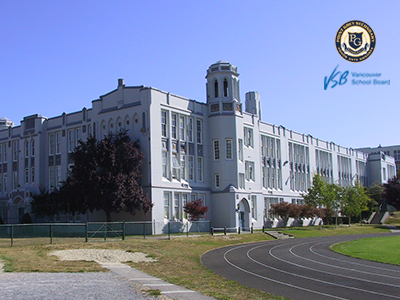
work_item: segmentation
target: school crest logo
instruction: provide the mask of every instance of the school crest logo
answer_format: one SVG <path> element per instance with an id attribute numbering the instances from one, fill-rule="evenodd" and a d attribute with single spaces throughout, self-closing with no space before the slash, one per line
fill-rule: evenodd
<path id="1" fill-rule="evenodd" d="M 339 54 L 345 59 L 351 62 L 360 62 L 366 60 L 372 54 L 375 49 L 376 41 L 376 37 L 374 32 L 371 27 L 367 24 L 361 21 L 349 21 L 342 25 L 339 29 L 337 33 L 335 38 L 335 42 L 336 48 Z"/>

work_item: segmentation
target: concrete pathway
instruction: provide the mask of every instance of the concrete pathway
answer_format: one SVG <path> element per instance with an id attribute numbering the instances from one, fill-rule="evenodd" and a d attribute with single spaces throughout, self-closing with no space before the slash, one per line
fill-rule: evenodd
<path id="1" fill-rule="evenodd" d="M 211 300 L 215 298 L 213 298 L 206 296 L 194 291 L 166 282 L 158 278 L 151 276 L 147 274 L 122 263 L 101 263 L 101 266 L 111 271 L 116 274 L 125 278 L 137 284 L 139 284 L 152 290 L 160 290 L 162 295 L 168 296 L 169 298 L 183 300 Z"/>
<path id="2" fill-rule="evenodd" d="M 392 233 L 400 233 L 400 228 L 396 227 L 398 226 L 388 225 L 384 224 L 384 226 L 391 230 Z"/>

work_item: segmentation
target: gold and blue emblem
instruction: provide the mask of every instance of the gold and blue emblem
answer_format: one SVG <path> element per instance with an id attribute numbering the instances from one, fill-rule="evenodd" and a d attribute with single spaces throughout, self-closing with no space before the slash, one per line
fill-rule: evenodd
<path id="1" fill-rule="evenodd" d="M 342 25 L 339 29 L 337 33 L 335 38 L 335 42 L 336 48 L 339 54 L 345 59 L 351 62 L 360 62 L 366 60 L 372 54 L 375 49 L 376 41 L 376 37 L 374 32 L 371 27 L 367 24 L 361 21 L 349 21 Z"/>

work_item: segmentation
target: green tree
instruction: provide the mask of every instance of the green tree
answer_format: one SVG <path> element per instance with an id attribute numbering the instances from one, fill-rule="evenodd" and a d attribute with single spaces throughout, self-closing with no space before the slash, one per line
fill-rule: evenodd
<path id="1" fill-rule="evenodd" d="M 368 205 L 371 200 L 366 191 L 364 187 L 357 181 L 356 181 L 355 185 L 346 187 L 343 189 L 341 205 L 341 213 L 345 215 L 349 218 L 349 226 L 351 222 L 351 217 L 360 215 L 362 211 L 368 210 Z"/>
<path id="2" fill-rule="evenodd" d="M 307 194 L 304 194 L 303 197 L 306 203 L 307 204 L 314 207 L 320 207 L 324 204 L 325 200 L 325 192 L 327 183 L 322 179 L 320 175 L 316 174 L 313 177 L 313 181 L 311 187 L 308 188 L 308 190 Z"/>

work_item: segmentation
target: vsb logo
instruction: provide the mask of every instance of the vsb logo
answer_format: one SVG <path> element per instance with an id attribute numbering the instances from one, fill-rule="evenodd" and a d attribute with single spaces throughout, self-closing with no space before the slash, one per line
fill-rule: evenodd
<path id="1" fill-rule="evenodd" d="M 372 54 L 375 49 L 376 41 L 376 37 L 374 32 L 371 27 L 367 24 L 363 22 L 359 21 L 351 21 L 342 25 L 338 31 L 336 35 L 335 42 L 338 53 L 345 59 L 351 62 L 360 62 L 367 59 Z"/>

